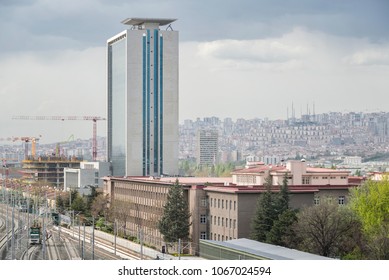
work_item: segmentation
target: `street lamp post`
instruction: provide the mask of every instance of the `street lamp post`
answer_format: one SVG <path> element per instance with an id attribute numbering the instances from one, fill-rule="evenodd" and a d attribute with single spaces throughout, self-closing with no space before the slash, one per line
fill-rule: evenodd
<path id="1" fill-rule="evenodd" d="M 92 260 L 94 260 L 94 251 L 95 235 L 94 229 L 95 225 L 94 227 L 95 219 L 93 215 L 92 220 Z"/>
<path id="2" fill-rule="evenodd" d="M 115 218 L 114 223 L 114 253 L 116 256 L 116 247 L 117 231 L 117 221 Z"/>
<path id="3" fill-rule="evenodd" d="M 84 232 L 83 237 L 82 252 L 82 259 L 85 260 L 85 222 L 83 225 Z"/>

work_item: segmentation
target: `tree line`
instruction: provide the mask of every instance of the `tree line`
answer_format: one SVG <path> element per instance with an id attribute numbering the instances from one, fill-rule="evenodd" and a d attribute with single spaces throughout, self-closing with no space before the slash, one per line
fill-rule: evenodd
<path id="1" fill-rule="evenodd" d="M 380 181 L 367 181 L 358 187 L 351 189 L 348 204 L 339 206 L 338 200 L 331 197 L 322 197 L 319 204 L 299 209 L 290 209 L 289 204 L 290 195 L 287 184 L 286 174 L 278 192 L 272 192 L 270 178 L 265 182 L 266 191 L 259 197 L 255 213 L 251 225 L 251 238 L 258 241 L 287 247 L 328 257 L 343 259 L 389 259 L 389 183 L 387 179 Z"/>

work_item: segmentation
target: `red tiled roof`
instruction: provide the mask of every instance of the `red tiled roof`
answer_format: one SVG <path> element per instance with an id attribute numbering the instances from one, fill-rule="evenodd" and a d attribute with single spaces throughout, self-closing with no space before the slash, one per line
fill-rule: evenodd
<path id="1" fill-rule="evenodd" d="M 232 182 L 232 177 L 155 177 L 149 176 L 151 177 L 145 176 L 129 176 L 125 177 L 112 177 L 110 178 L 119 179 L 132 181 L 147 182 L 159 183 L 166 184 L 174 184 L 177 178 L 180 184 L 191 185 L 219 184 L 223 185 L 226 183 L 231 184 Z"/>
<path id="2" fill-rule="evenodd" d="M 208 186 L 204 188 L 207 191 L 221 192 L 234 193 L 262 193 L 266 191 L 266 188 L 262 185 L 255 186 Z M 354 185 L 293 185 L 288 187 L 290 193 L 306 193 L 317 192 L 324 189 L 332 190 L 337 189 L 348 189 L 356 186 Z M 274 192 L 278 192 L 280 190 L 280 186 L 272 186 L 271 190 Z"/>

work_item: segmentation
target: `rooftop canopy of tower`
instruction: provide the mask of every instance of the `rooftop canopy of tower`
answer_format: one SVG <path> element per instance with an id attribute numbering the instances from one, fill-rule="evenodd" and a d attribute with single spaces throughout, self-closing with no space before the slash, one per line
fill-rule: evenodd
<path id="1" fill-rule="evenodd" d="M 128 25 L 137 26 L 139 26 L 147 24 L 157 24 L 160 26 L 168 25 L 169 24 L 175 21 L 176 21 L 176 19 L 158 18 L 128 18 L 124 20 L 121 23 Z"/>

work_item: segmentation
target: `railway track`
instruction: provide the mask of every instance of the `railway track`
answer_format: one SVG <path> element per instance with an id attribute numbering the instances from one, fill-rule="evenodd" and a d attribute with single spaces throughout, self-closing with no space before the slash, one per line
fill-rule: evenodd
<path id="1" fill-rule="evenodd" d="M 86 232 L 84 238 L 84 233 L 78 235 L 78 232 L 71 230 L 72 229 L 61 228 L 61 233 L 66 234 L 70 240 L 74 243 L 78 243 L 79 249 L 82 253 L 82 246 L 88 249 L 88 257 L 84 249 L 84 258 L 91 259 L 140 259 L 138 254 L 122 246 L 116 246 L 116 253 L 113 245 L 111 242 L 99 237 L 95 236 L 94 239 L 94 246 L 93 243 L 93 238 L 91 234 Z M 95 253 L 94 256 L 91 256 L 92 245 Z"/>
<path id="2" fill-rule="evenodd" d="M 62 260 L 99 259 L 103 260 L 116 259 L 130 259 L 134 260 L 141 259 L 150 259 L 150 258 L 137 252 L 117 243 L 115 247 L 113 243 L 113 237 L 105 238 L 96 235 L 93 237 L 90 231 L 81 233 L 76 228 L 70 229 L 47 224 L 49 238 L 45 242 L 43 251 L 43 244 L 39 245 L 32 245 L 28 243 L 26 228 L 28 216 L 31 222 L 35 218 L 32 214 L 13 212 L 20 217 L 14 220 L 14 235 L 20 232 L 18 236 L 19 240 L 19 244 L 23 244 L 24 250 L 20 245 L 15 258 L 23 260 L 39 259 L 56 260 Z M 4 247 L 7 252 L 6 246 L 10 239 L 12 231 L 8 228 L 8 238 L 5 228 L 5 217 L 9 216 L 12 211 L 12 207 L 7 208 L 5 204 L 0 204 L 0 252 Z M 18 221 L 23 222 L 18 228 Z M 9 260 L 9 251 L 7 253 Z M 3 255 L 2 258 L 8 258 Z M 9 222 L 8 227 L 11 227 Z"/>

